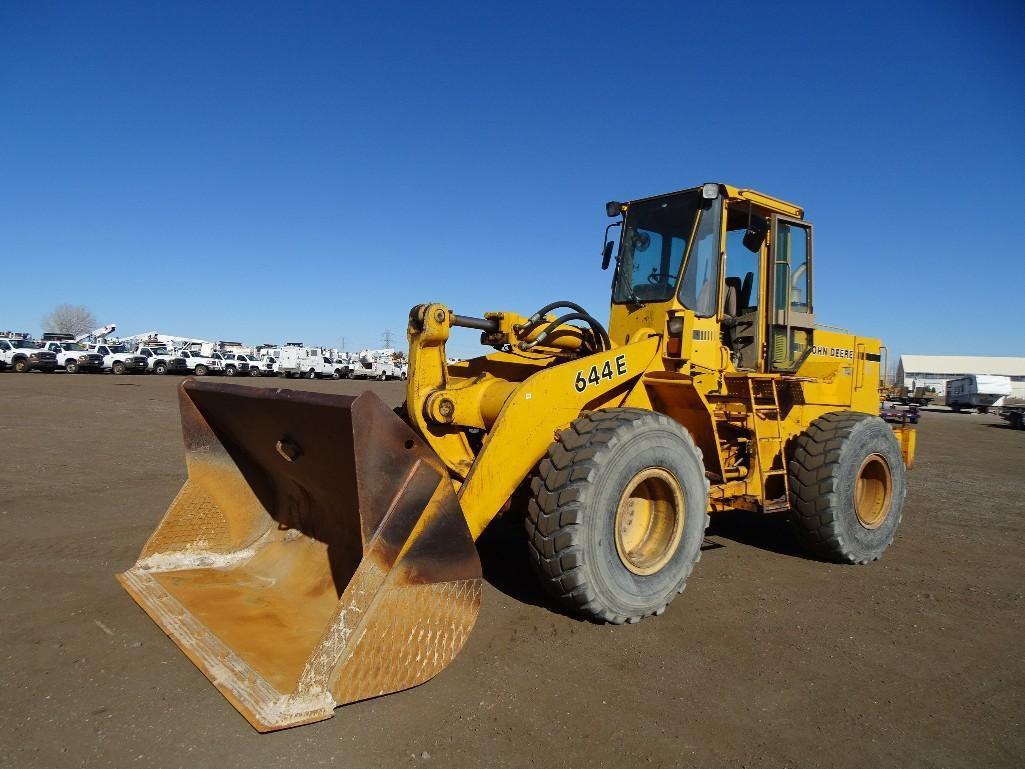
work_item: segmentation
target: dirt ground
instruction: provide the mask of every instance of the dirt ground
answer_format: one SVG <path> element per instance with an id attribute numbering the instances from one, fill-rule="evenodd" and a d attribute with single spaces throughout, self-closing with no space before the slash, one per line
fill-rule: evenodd
<path id="1" fill-rule="evenodd" d="M 329 721 L 267 735 L 257 734 L 116 583 L 113 574 L 131 565 L 185 476 L 173 377 L 0 374 L 0 730 L 0 765 L 14 767 L 430 767 L 728 766 L 733 767 L 1019 767 L 1025 764 L 1025 432 L 1010 431 L 996 417 L 929 411 L 923 416 L 902 529 L 883 560 L 869 567 L 827 565 L 802 557 L 779 520 L 739 513 L 714 522 L 706 549 L 686 591 L 662 617 L 623 627 L 597 626 L 555 613 L 533 585 L 518 529 L 499 523 L 480 543 L 488 582 L 477 627 L 457 660 L 437 678 L 413 690 L 339 709 Z M 345 394 L 371 387 L 394 405 L 403 400 L 401 383 L 322 382 L 290 385 Z M 244 380 L 245 385 L 280 386 L 283 380 Z"/>

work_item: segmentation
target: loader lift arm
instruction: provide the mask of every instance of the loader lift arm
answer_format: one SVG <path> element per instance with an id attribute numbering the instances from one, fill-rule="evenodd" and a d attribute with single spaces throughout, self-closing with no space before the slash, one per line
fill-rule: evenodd
<path id="1" fill-rule="evenodd" d="M 445 366 L 445 343 L 455 322 L 467 326 L 467 319 L 438 304 L 416 307 L 409 328 L 410 352 L 406 410 L 411 421 L 457 478 L 464 480 L 459 489 L 460 504 L 472 536 L 476 540 L 545 453 L 560 431 L 584 412 L 621 405 L 660 351 L 661 336 L 652 332 L 637 334 L 635 343 L 560 361 L 557 348 L 529 347 L 543 352 L 501 352 L 481 358 L 466 367 Z M 548 326 L 508 313 L 490 313 L 491 339 L 506 347 L 531 344 Z M 554 328 L 541 344 L 562 343 L 572 354 L 580 349 L 581 334 L 567 331 L 556 338 Z M 488 430 L 481 449 L 475 455 L 466 436 L 466 428 Z"/>

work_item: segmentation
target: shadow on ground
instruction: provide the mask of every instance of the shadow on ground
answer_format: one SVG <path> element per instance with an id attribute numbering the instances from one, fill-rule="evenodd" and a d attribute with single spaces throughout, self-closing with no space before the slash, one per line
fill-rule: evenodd
<path id="1" fill-rule="evenodd" d="M 764 550 L 807 560 L 813 560 L 801 547 L 784 515 L 758 513 L 740 510 L 729 510 L 712 515 L 707 535 L 722 538 Z"/>
<path id="2" fill-rule="evenodd" d="M 522 516 L 511 510 L 493 521 L 479 538 L 477 542 L 484 578 L 496 589 L 519 602 L 544 608 L 556 613 L 560 613 L 545 593 L 537 577 L 533 572 L 528 561 L 527 542 Z"/>

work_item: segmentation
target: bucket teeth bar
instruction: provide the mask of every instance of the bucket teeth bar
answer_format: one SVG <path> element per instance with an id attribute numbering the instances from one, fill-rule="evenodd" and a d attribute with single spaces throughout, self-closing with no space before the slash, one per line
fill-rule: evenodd
<path id="1" fill-rule="evenodd" d="M 132 568 L 117 577 L 127 591 L 258 731 L 269 731 L 329 718 L 338 705 L 410 688 L 438 674 L 461 649 L 478 615 L 482 585 L 480 561 L 445 467 L 419 436 L 371 392 L 354 397 L 190 381 L 182 384 L 179 395 L 189 477 Z"/>

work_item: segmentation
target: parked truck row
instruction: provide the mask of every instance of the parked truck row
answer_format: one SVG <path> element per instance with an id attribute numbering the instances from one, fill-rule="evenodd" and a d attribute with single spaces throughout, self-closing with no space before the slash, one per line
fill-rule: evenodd
<path id="1" fill-rule="evenodd" d="M 323 348 L 292 344 L 265 349 L 258 355 L 218 349 L 211 343 L 191 342 L 177 349 L 154 341 L 133 345 L 110 341 L 100 336 L 90 343 L 83 340 L 91 335 L 75 336 L 48 333 L 42 341 L 33 340 L 24 335 L 0 336 L 0 369 L 23 373 L 30 371 L 80 373 L 112 373 L 118 375 L 138 373 L 194 375 L 269 376 L 345 379 L 406 379 L 406 365 L 395 361 L 388 351 L 364 351 L 358 354 L 345 354 Z"/>

